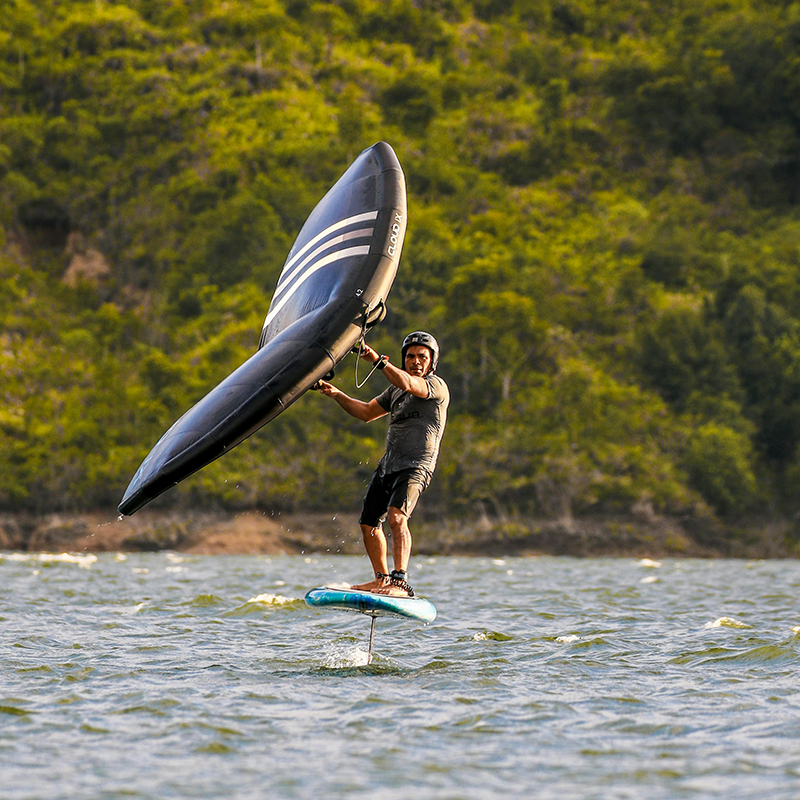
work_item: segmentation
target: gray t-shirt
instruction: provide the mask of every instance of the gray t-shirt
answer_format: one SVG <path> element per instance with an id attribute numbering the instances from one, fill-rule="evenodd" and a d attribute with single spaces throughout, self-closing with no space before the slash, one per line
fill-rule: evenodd
<path id="1" fill-rule="evenodd" d="M 428 397 L 423 399 L 394 386 L 390 386 L 376 398 L 381 407 L 391 414 L 387 436 L 386 451 L 378 465 L 383 474 L 391 473 L 410 468 L 417 468 L 426 472 L 429 480 L 435 468 L 441 440 L 446 424 L 447 410 L 450 398 L 447 383 L 437 375 L 429 375 L 424 378 L 428 385 Z"/>

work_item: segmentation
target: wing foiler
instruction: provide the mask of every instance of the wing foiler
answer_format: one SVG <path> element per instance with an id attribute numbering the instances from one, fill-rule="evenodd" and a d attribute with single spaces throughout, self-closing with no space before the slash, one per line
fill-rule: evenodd
<path id="1" fill-rule="evenodd" d="M 392 148 L 383 141 L 363 151 L 311 213 L 300 232 L 286 260 L 265 319 L 257 352 L 173 424 L 144 460 L 126 490 L 118 510 L 127 516 L 237 445 L 290 406 L 318 380 L 328 374 L 352 350 L 367 329 L 384 317 L 386 299 L 395 277 L 406 229 L 407 204 L 404 173 Z"/>

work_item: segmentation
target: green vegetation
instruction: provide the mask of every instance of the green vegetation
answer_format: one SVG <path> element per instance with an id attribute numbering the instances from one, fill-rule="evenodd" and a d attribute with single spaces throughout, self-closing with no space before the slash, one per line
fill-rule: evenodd
<path id="1" fill-rule="evenodd" d="M 452 418 L 427 508 L 450 514 L 563 516 L 627 513 L 636 505 L 685 518 L 732 520 L 746 513 L 791 518 L 800 508 L 800 5 L 779 0 L 675 0 L 669 3 L 524 0 L 180 0 L 6 0 L 0 35 L 0 507 L 36 511 L 114 507 L 138 464 L 169 424 L 252 352 L 281 265 L 306 215 L 359 151 L 382 138 L 393 145 L 408 176 L 409 230 L 389 315 L 369 340 L 381 351 L 396 353 L 403 333 L 423 326 L 435 332 L 444 349 L 441 370 L 453 390 Z M 353 508 L 381 449 L 384 427 L 361 427 L 312 394 L 242 446 L 159 500 L 161 506 L 287 509 Z M 367 384 L 363 397 L 380 391 L 380 377 Z M 352 388 L 347 361 L 337 380 Z"/>

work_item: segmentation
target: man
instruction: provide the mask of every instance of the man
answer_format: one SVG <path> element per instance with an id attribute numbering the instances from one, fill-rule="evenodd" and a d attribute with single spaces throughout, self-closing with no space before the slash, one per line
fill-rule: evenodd
<path id="1" fill-rule="evenodd" d="M 428 487 L 435 467 L 449 403 L 449 390 L 444 380 L 435 374 L 439 356 L 438 344 L 432 335 L 419 331 L 407 335 L 401 347 L 402 367 L 394 366 L 387 357 L 365 344 L 361 356 L 381 370 L 391 385 L 382 393 L 367 403 L 351 397 L 325 381 L 320 381 L 315 387 L 324 395 L 332 398 L 349 414 L 367 423 L 390 414 L 386 450 L 373 475 L 365 496 L 360 522 L 366 551 L 374 571 L 375 579 L 352 588 L 387 595 L 413 597 L 414 593 L 408 582 L 407 570 L 412 542 L 408 521 L 422 492 Z M 389 574 L 387 556 L 387 541 L 381 525 L 387 517 L 392 534 L 393 571 Z"/>

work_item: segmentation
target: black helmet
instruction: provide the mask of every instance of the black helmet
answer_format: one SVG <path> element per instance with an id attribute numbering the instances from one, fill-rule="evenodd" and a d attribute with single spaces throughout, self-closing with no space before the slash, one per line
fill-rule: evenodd
<path id="1" fill-rule="evenodd" d="M 403 341 L 401 354 L 403 366 L 405 362 L 406 353 L 409 347 L 417 345 L 427 347 L 431 352 L 431 367 L 428 374 L 432 374 L 437 368 L 439 357 L 439 346 L 435 338 L 429 333 L 422 331 L 416 331 L 409 334 Z"/>

